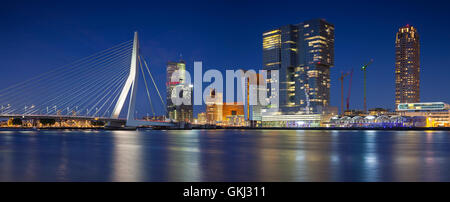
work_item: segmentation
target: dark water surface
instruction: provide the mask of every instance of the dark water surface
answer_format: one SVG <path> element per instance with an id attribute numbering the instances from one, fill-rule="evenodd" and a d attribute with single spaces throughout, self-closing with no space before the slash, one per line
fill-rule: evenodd
<path id="1" fill-rule="evenodd" d="M 275 130 L 194 130 L 190 131 L 0 131 L 0 181 L 450 181 L 450 132 L 434 131 L 311 131 Z"/>

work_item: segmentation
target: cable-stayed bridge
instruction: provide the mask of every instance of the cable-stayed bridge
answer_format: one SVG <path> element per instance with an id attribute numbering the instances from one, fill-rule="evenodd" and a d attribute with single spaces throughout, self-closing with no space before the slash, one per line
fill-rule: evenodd
<path id="1" fill-rule="evenodd" d="M 157 92 L 160 102 L 165 105 L 145 59 L 140 55 L 138 35 L 136 31 L 133 40 L 124 42 L 102 51 L 60 67 L 0 90 L 0 118 L 17 118 L 38 120 L 43 119 L 56 119 L 99 120 L 107 122 L 110 127 L 161 126 L 175 126 L 175 124 L 167 121 L 151 121 L 138 119 L 135 114 L 136 106 L 138 81 L 141 76 L 144 82 L 148 100 L 154 115 L 154 110 L 148 87 L 153 86 Z"/>

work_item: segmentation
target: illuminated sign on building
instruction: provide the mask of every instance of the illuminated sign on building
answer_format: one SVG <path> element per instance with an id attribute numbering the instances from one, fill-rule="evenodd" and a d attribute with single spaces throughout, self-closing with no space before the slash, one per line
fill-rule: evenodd
<path id="1" fill-rule="evenodd" d="M 446 107 L 445 103 L 441 102 L 431 102 L 427 103 L 423 102 L 425 103 L 400 103 L 397 108 L 399 111 L 416 110 L 423 110 L 421 111 L 430 110 L 442 110 L 446 109 Z"/>

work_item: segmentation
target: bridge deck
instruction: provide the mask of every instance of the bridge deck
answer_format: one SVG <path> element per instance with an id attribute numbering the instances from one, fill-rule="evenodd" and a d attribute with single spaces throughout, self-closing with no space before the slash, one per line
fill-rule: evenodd
<path id="1" fill-rule="evenodd" d="M 144 120 L 136 120 L 128 121 L 125 119 L 121 118 L 99 117 L 81 116 L 59 115 L 37 115 L 25 114 L 27 115 L 21 114 L 0 114 L 0 118 L 11 118 L 32 119 L 47 119 L 68 120 L 72 119 L 75 120 L 96 120 L 108 122 L 111 121 L 121 121 L 126 122 L 128 126 L 166 126 L 170 127 L 171 126 L 175 126 L 175 124 L 171 122 L 160 121 L 154 120 L 150 121 Z"/>

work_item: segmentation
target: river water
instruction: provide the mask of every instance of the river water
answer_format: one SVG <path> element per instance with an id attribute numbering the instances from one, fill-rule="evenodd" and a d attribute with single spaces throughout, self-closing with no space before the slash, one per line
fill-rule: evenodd
<path id="1" fill-rule="evenodd" d="M 382 131 L 270 130 L 233 130 L 135 131 L 84 131 L 42 130 L 40 131 L 0 131 L 0 181 L 209 181 L 351 181 L 450 181 L 450 131 Z"/>

